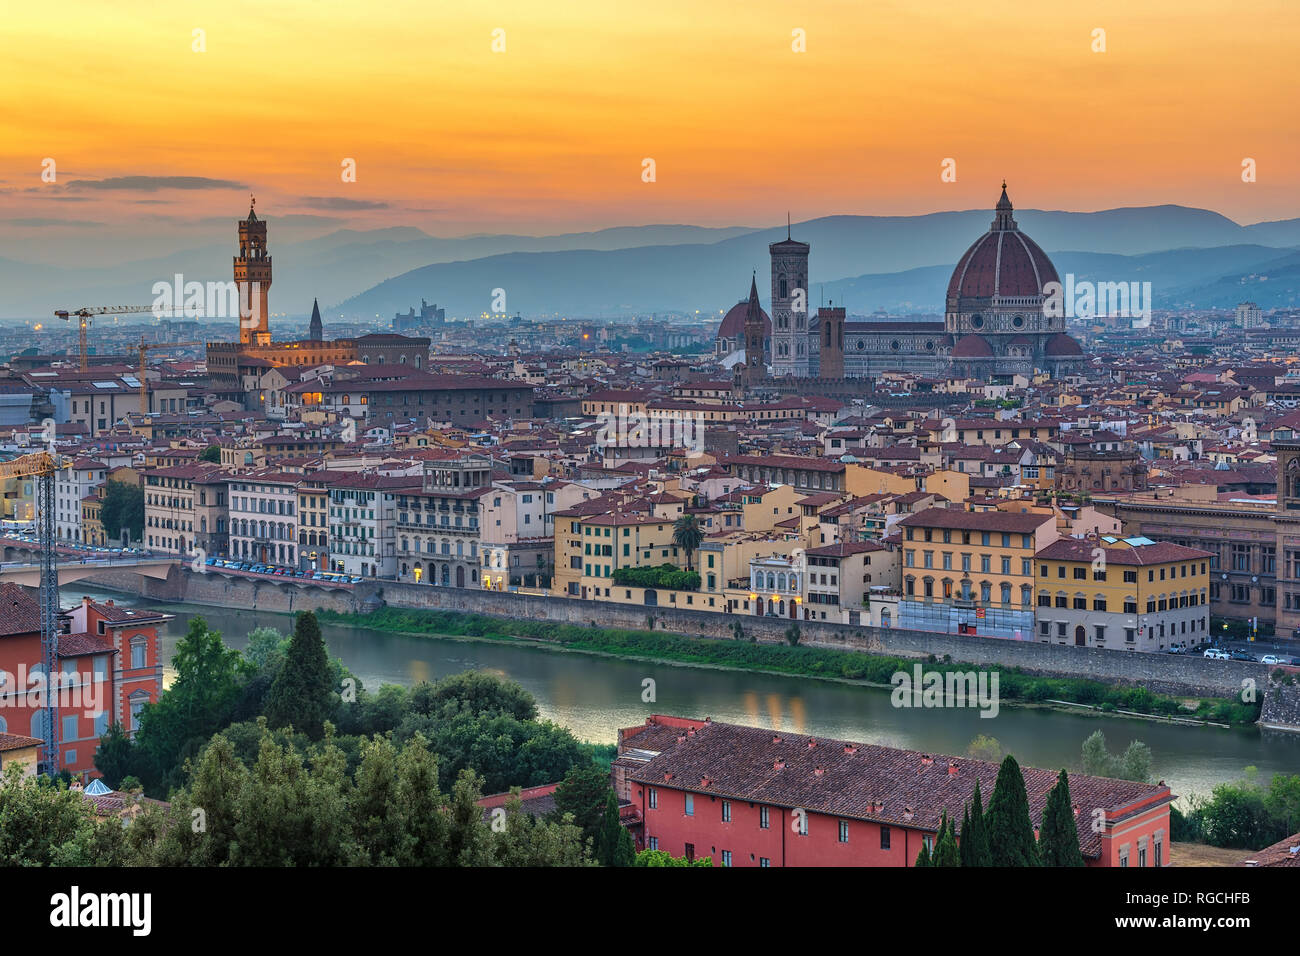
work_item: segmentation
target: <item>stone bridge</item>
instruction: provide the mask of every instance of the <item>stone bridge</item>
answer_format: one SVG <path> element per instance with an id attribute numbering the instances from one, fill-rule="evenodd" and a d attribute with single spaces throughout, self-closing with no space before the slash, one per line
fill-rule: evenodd
<path id="1" fill-rule="evenodd" d="M 164 581 L 173 567 L 179 563 L 178 558 L 161 558 L 157 557 L 127 558 L 115 557 L 111 559 L 89 559 L 77 561 L 60 560 L 57 566 L 58 585 L 90 577 L 101 576 L 107 573 L 128 572 Z M 39 564 L 29 563 L 2 563 L 0 567 L 0 583 L 9 582 L 32 588 L 39 587 L 41 568 Z"/>

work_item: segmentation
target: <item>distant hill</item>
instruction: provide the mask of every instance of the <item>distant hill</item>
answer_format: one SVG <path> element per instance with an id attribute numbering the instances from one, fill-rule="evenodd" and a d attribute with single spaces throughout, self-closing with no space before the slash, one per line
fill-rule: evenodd
<path id="1" fill-rule="evenodd" d="M 484 235 L 444 239 L 407 227 L 372 230 L 341 230 L 299 242 L 276 241 L 275 217 L 270 217 L 270 243 L 276 269 L 271 304 L 276 311 L 305 315 L 316 297 L 330 313 L 388 316 L 427 299 L 464 318 L 486 309 L 493 288 L 506 288 L 509 311 L 596 315 L 653 311 L 726 309 L 747 291 L 751 271 L 758 271 L 760 291 L 766 290 L 767 244 L 786 235 L 782 228 L 645 225 L 548 236 Z M 794 225 L 794 237 L 811 243 L 812 300 L 841 297 L 853 308 L 937 308 L 951 266 L 992 221 L 992 210 L 967 210 L 906 217 L 830 216 Z M 1169 287 L 1193 293 L 1196 281 L 1212 297 L 1208 284 L 1217 277 L 1249 272 L 1264 262 L 1229 250 L 1273 247 L 1273 259 L 1300 245 L 1300 219 L 1241 226 L 1212 211 L 1168 205 L 1082 213 L 1025 209 L 1014 214 L 1022 227 L 1066 270 L 1065 253 L 1135 257 L 1175 251 L 1165 272 L 1157 259 L 1135 265 L 1157 270 Z M 0 262 L 0 317 L 46 315 L 56 308 L 103 303 L 150 303 L 152 284 L 181 272 L 188 281 L 230 280 L 234 219 L 227 234 L 206 245 L 105 268 L 80 269 L 20 262 L 11 251 Z M 1119 268 L 1120 262 L 1080 260 L 1090 268 Z M 1180 261 L 1203 265 L 1201 273 L 1180 272 Z M 1222 263 L 1211 252 L 1224 249 Z"/>
<path id="2" fill-rule="evenodd" d="M 492 289 L 505 288 L 507 311 L 521 310 L 526 314 L 611 315 L 659 310 L 718 312 L 729 308 L 746 295 L 750 270 L 758 269 L 760 296 L 769 307 L 764 261 L 756 256 L 752 236 L 705 246 L 661 246 L 603 252 L 580 251 L 498 256 L 464 262 L 430 265 L 384 283 L 329 310 L 346 314 L 389 314 L 423 293 L 418 290 L 440 289 L 438 300 L 451 315 L 472 316 L 490 308 Z M 1208 249 L 1179 249 L 1134 256 L 1072 251 L 1053 253 L 1053 260 L 1062 277 L 1072 272 L 1079 281 L 1151 281 L 1156 307 L 1197 302 L 1197 290 L 1210 278 L 1254 271 L 1278 260 L 1282 250 L 1259 245 L 1235 245 Z M 953 263 L 827 279 L 813 240 L 811 306 L 832 300 L 861 315 L 882 309 L 893 312 L 940 312 Z M 1255 301 L 1266 307 L 1272 304 L 1263 290 Z"/>

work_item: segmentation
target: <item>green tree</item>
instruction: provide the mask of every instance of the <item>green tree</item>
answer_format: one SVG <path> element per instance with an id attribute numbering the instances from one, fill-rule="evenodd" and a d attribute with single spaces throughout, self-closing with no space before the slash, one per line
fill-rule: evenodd
<path id="1" fill-rule="evenodd" d="M 573 823 L 580 828 L 585 839 L 589 839 L 595 848 L 602 827 L 608 798 L 613 798 L 608 773 L 593 765 L 574 764 L 568 771 L 554 793 L 555 810 L 552 819 L 557 822 L 567 814 L 572 816 Z"/>
<path id="2" fill-rule="evenodd" d="M 22 763 L 15 762 L 8 765 L 0 777 L 0 866 L 41 866 L 56 865 L 66 845 L 88 841 L 95 825 L 89 803 L 82 795 L 46 778 L 26 775 Z"/>
<path id="3" fill-rule="evenodd" d="M 635 845 L 630 832 L 620 823 L 617 799 L 613 791 L 607 789 L 607 797 L 602 822 L 596 844 L 596 857 L 600 864 L 607 867 L 624 867 L 633 865 L 636 856 Z"/>
<path id="4" fill-rule="evenodd" d="M 1063 768 L 1059 774 L 1057 782 L 1048 794 L 1043 814 L 1038 849 L 1042 865 L 1054 867 L 1081 867 L 1085 865 L 1079 844 L 1079 839 L 1070 792 L 1067 772 Z"/>
<path id="5" fill-rule="evenodd" d="M 278 629 L 268 626 L 260 626 L 248 633 L 248 643 L 242 652 L 244 657 L 253 664 L 259 672 L 272 674 L 277 673 L 284 659 L 285 653 L 284 646 L 285 636 Z"/>
<path id="6" fill-rule="evenodd" d="M 134 754 L 131 738 L 126 734 L 120 723 L 114 722 L 100 738 L 94 761 L 96 767 L 103 777 L 106 785 L 115 790 L 124 778 L 132 773 Z"/>
<path id="7" fill-rule="evenodd" d="M 1213 846 L 1246 849 L 1260 848 L 1283 837 L 1271 827 L 1262 792 L 1248 783 L 1225 783 L 1214 786 L 1211 799 L 1200 809 L 1201 824 L 1207 842 Z"/>
<path id="8" fill-rule="evenodd" d="M 993 865 L 987 827 L 987 823 L 982 802 L 980 783 L 977 777 L 971 803 L 969 807 L 969 824 L 962 827 L 960 846 L 962 865 L 969 867 L 988 867 Z"/>
<path id="9" fill-rule="evenodd" d="M 1122 754 L 1114 755 L 1108 750 L 1103 731 L 1097 730 L 1084 741 L 1082 752 L 1083 773 L 1091 775 L 1142 782 L 1147 782 L 1150 777 L 1151 752 L 1149 747 L 1140 741 L 1132 741 Z"/>
<path id="10" fill-rule="evenodd" d="M 966 749 L 966 754 L 969 758 L 994 763 L 1000 763 L 1005 755 L 1004 749 L 997 739 L 981 733 L 971 740 Z"/>
<path id="11" fill-rule="evenodd" d="M 110 736 L 111 750 L 105 755 L 114 774 L 130 773 L 141 778 L 149 795 L 165 798 L 169 787 L 181 783 L 183 759 L 195 755 L 214 733 L 229 722 L 233 706 L 252 671 L 238 651 L 225 646 L 219 632 L 210 630 L 202 617 L 191 618 L 187 634 L 178 644 L 173 660 L 176 678 L 159 700 L 145 707 L 141 714 L 139 728 L 129 751 Z"/>
<path id="12" fill-rule="evenodd" d="M 797 646 L 801 637 L 801 631 L 797 624 L 791 623 L 784 632 L 784 638 L 791 647 Z"/>
<path id="13" fill-rule="evenodd" d="M 316 740 L 322 736 L 325 722 L 331 718 L 338 704 L 338 700 L 320 627 L 313 612 L 305 611 L 298 614 L 284 662 L 270 689 L 266 702 L 266 715 L 269 725 L 274 728 L 291 725 Z"/>
<path id="14" fill-rule="evenodd" d="M 144 492 L 141 486 L 132 483 L 110 480 L 106 484 L 100 518 L 106 537 L 111 540 L 118 540 L 124 527 L 129 530 L 130 539 L 138 541 L 142 538 L 144 526 Z"/>
<path id="15" fill-rule="evenodd" d="M 1037 848 L 1030 816 L 1026 789 L 1022 773 L 1014 757 L 1009 754 L 1001 764 L 989 804 L 987 817 L 988 839 L 994 866 L 1035 866 L 1039 864 Z"/>
<path id="16" fill-rule="evenodd" d="M 919 851 L 914 863 L 914 867 L 930 867 L 933 865 L 931 852 L 928 844 L 923 840 Z"/>
<path id="17" fill-rule="evenodd" d="M 953 825 L 945 811 L 942 817 L 941 824 L 930 865 L 937 867 L 957 867 L 961 865 L 961 856 L 953 830 Z"/>
<path id="18" fill-rule="evenodd" d="M 655 850 L 644 850 L 637 853 L 634 866 L 641 867 L 712 867 L 711 857 L 701 857 L 689 862 L 685 857 L 673 857 L 665 851 Z"/>
<path id="19" fill-rule="evenodd" d="M 221 460 L 221 449 L 219 445 L 213 444 L 207 447 L 198 456 L 198 461 L 220 464 Z"/>
<path id="20" fill-rule="evenodd" d="M 1300 774 L 1289 775 L 1278 773 L 1272 777 L 1269 789 L 1265 797 L 1265 806 L 1269 813 L 1279 822 L 1281 830 L 1288 835 L 1300 829 Z"/>
<path id="21" fill-rule="evenodd" d="M 675 544 L 685 552 L 688 570 L 692 568 L 692 559 L 694 552 L 698 549 L 704 538 L 704 531 L 697 514 L 684 514 L 674 522 L 673 531 L 673 539 Z"/>
<path id="22" fill-rule="evenodd" d="M 429 713 L 436 711 L 441 713 L 466 712 L 478 715 L 506 715 L 521 721 L 535 720 L 539 714 L 535 698 L 516 683 L 477 671 L 467 671 L 443 679 L 431 687 L 425 709 Z"/>

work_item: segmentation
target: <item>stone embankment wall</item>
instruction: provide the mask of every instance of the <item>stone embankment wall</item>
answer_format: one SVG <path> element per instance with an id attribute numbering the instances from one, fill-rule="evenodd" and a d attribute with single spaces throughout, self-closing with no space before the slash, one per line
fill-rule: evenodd
<path id="1" fill-rule="evenodd" d="M 784 643 L 788 620 L 660 607 L 645 607 L 536 595 L 385 582 L 365 582 L 352 589 L 326 589 L 175 568 L 164 582 L 124 572 L 107 573 L 88 580 L 154 600 L 284 612 L 321 608 L 360 613 L 381 603 L 398 608 L 462 611 L 512 619 L 539 620 L 578 625 L 661 631 L 689 636 L 733 639 L 732 624 L 739 619 L 746 639 L 752 636 L 762 643 Z M 1142 686 L 1161 694 L 1228 697 L 1238 695 L 1250 680 L 1263 692 L 1269 667 L 1256 663 L 1208 660 L 1194 655 L 1148 654 L 892 628 L 857 627 L 819 622 L 799 622 L 802 645 L 919 659 L 933 655 L 976 665 L 1013 667 L 1044 676 L 1080 678 Z"/>

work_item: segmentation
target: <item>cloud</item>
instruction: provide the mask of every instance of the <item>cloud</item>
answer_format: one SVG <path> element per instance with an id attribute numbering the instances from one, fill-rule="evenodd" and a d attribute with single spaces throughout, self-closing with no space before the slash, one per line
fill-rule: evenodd
<path id="1" fill-rule="evenodd" d="M 376 200 L 351 199 L 340 197 L 302 197 L 297 200 L 298 204 L 314 208 L 341 211 L 347 210 L 380 209 L 389 208 L 389 203 Z"/>
<path id="2" fill-rule="evenodd" d="M 70 219 L 66 220 L 60 219 L 31 217 L 33 218 L 20 218 L 0 219 L 0 225 L 8 225 L 28 227 L 56 227 L 61 226 L 90 227 L 106 225 L 102 222 Z"/>
<path id="3" fill-rule="evenodd" d="M 238 182 L 200 177 L 172 176 L 126 176 L 95 180 L 75 180 L 68 183 L 66 188 L 76 190 L 129 190 L 147 192 L 154 192 L 165 189 L 193 190 L 226 189 L 247 189 L 246 185 Z"/>

